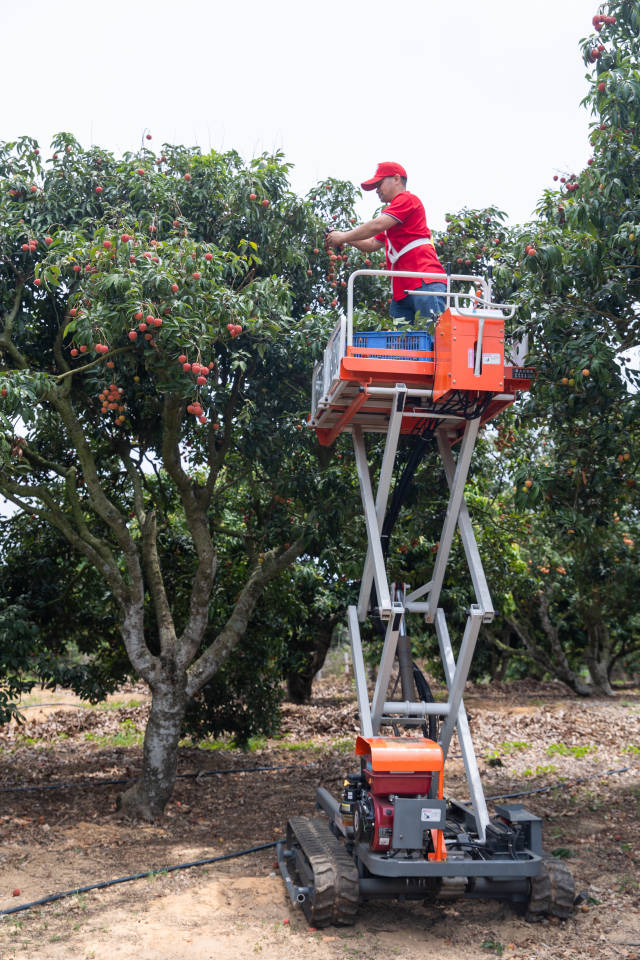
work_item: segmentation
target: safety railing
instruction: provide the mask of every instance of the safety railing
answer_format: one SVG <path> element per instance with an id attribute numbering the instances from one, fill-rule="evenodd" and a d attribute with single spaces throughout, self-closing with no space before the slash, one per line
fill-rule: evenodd
<path id="1" fill-rule="evenodd" d="M 347 315 L 338 321 L 326 346 L 322 360 L 314 366 L 312 381 L 312 397 L 311 420 L 315 417 L 319 404 L 328 395 L 332 385 L 339 377 L 341 359 L 346 355 L 346 347 L 353 347 L 354 282 L 359 276 L 374 276 L 416 278 L 427 281 L 446 283 L 446 291 L 410 291 L 413 295 L 441 297 L 445 300 L 446 305 L 462 316 L 478 316 L 478 345 L 476 361 L 476 375 L 480 372 L 478 365 L 480 361 L 484 321 L 483 313 L 500 312 L 506 321 L 515 314 L 515 305 L 492 302 L 492 281 L 482 276 L 463 274 L 432 273 L 375 269 L 355 270 L 349 277 L 347 288 Z M 527 347 L 526 340 L 519 350 L 515 343 L 511 346 L 516 356 L 525 356 Z M 467 290 L 452 290 L 452 283 L 467 284 Z"/>
<path id="2" fill-rule="evenodd" d="M 339 377 L 340 363 L 346 352 L 346 320 L 344 316 L 339 319 L 325 348 L 322 361 L 318 362 L 314 367 L 312 379 L 312 396 L 311 419 L 315 417 L 318 406 L 323 397 L 328 394 L 332 384 Z"/>
<path id="3" fill-rule="evenodd" d="M 349 277 L 347 293 L 346 346 L 353 346 L 353 297 L 355 279 L 360 276 L 384 276 L 392 278 L 417 278 L 429 282 L 446 283 L 446 292 L 416 291 L 412 289 L 411 293 L 423 296 L 436 296 L 445 299 L 446 306 L 451 307 L 462 315 L 474 315 L 480 310 L 502 311 L 505 319 L 510 319 L 515 313 L 515 305 L 492 302 L 491 281 L 481 276 L 423 272 L 363 269 L 354 271 Z M 452 291 L 451 282 L 473 284 L 473 291 Z M 470 306 L 463 306 L 465 302 Z"/>
<path id="4" fill-rule="evenodd" d="M 339 373 L 341 359 L 346 354 L 346 320 L 342 316 L 336 325 L 325 349 L 324 358 L 324 374 L 325 380 L 324 384 L 325 394 L 329 389 L 331 384 Z"/>
<path id="5" fill-rule="evenodd" d="M 312 378 L 312 392 L 311 415 L 311 421 L 315 418 L 319 403 L 325 393 L 324 388 L 324 361 L 318 361 L 314 367 Z"/>

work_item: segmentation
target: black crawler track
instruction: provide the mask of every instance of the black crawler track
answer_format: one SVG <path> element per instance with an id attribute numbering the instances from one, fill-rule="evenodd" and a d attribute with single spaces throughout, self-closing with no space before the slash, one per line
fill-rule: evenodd
<path id="1" fill-rule="evenodd" d="M 531 896 L 527 912 L 527 920 L 534 922 L 552 916 L 562 919 L 567 919 L 574 912 L 575 887 L 573 877 L 567 865 L 562 861 L 546 855 L 542 862 L 540 872 L 531 880 Z"/>
<path id="2" fill-rule="evenodd" d="M 352 925 L 355 921 L 359 902 L 358 875 L 356 866 L 339 841 L 331 831 L 325 819 L 299 816 L 288 819 L 286 847 L 295 853 L 295 875 L 299 885 L 308 887 L 310 891 L 301 905 L 310 925 L 319 928 L 332 924 L 339 925 Z"/>

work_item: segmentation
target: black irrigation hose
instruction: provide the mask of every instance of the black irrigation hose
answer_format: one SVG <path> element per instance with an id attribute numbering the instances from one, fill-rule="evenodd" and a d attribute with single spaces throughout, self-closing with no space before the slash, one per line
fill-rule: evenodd
<path id="1" fill-rule="evenodd" d="M 625 772 L 634 768 L 631 766 L 627 766 L 623 768 L 607 770 L 593 777 L 585 777 L 563 781 L 538 788 L 536 788 L 526 791 L 501 795 L 487 796 L 486 800 L 490 801 L 519 798 L 547 792 L 551 790 L 571 787 L 575 785 L 596 780 L 607 776 Z"/>
<path id="2" fill-rule="evenodd" d="M 93 705 L 81 703 L 50 702 L 52 703 L 41 703 L 20 705 L 19 710 L 24 710 L 51 707 L 56 707 L 77 709 L 79 708 L 90 709 L 94 709 Z"/>
<path id="3" fill-rule="evenodd" d="M 116 779 L 79 781 L 12 787 L 0 787 L 0 793 L 18 792 L 85 787 L 100 787 L 110 785 L 118 785 L 137 781 L 137 777 Z M 292 769 L 299 769 L 312 763 L 303 763 L 301 764 L 278 765 L 248 768 L 231 768 L 222 770 L 206 771 L 177 775 L 176 779 L 193 779 L 230 774 L 264 772 Z M 594 778 L 580 778 L 560 782 L 543 787 L 517 793 L 489 796 L 487 800 L 509 799 L 527 796 L 549 791 L 558 788 L 590 781 Z M 597 775 L 596 779 L 600 777 L 626 772 L 633 767 L 627 766 L 623 768 L 610 770 Z"/>
<path id="4" fill-rule="evenodd" d="M 92 780 L 30 785 L 26 786 L 0 787 L 0 793 L 18 792 L 85 787 L 97 787 L 135 782 L 137 777 L 103 780 Z M 263 772 L 275 770 L 298 769 L 309 764 L 302 764 L 278 765 L 248 768 L 234 768 L 211 771 L 201 771 L 177 775 L 176 779 L 194 779 L 229 774 Z"/>
<path id="5" fill-rule="evenodd" d="M 48 784 L 40 784 L 25 786 L 4 787 L 0 788 L 0 793 L 6 793 L 49 790 L 56 789 L 64 789 L 78 787 L 94 787 L 118 784 L 122 784 L 132 782 L 134 778 L 122 778 L 122 779 L 78 781 L 74 782 L 64 782 Z"/>
<path id="6" fill-rule="evenodd" d="M 41 899 L 0 911 L 0 916 L 6 916 L 57 901 L 67 897 L 128 882 L 177 871 L 228 860 L 275 847 L 279 841 L 274 841 L 240 851 L 214 857 L 121 877 L 56 893 Z M 551 785 L 523 792 L 487 797 L 487 800 L 509 799 L 537 794 L 561 787 L 565 788 L 569 786 L 594 780 L 586 777 L 568 782 L 564 781 Z M 609 770 L 599 774 L 599 778 L 613 774 L 626 772 L 633 767 L 628 766 L 623 768 Z M 272 767 L 270 768 L 253 768 L 258 770 L 279 769 L 283 768 Z M 219 771 L 224 773 L 237 771 Z M 185 776 L 198 776 L 194 774 Z"/>
<path id="7" fill-rule="evenodd" d="M 0 916 L 10 915 L 65 898 L 98 889 L 102 889 L 112 886 L 149 877 L 228 860 L 272 848 L 280 841 L 274 841 L 240 851 L 154 870 L 147 871 L 92 884 L 53 894 L 38 900 L 0 911 Z"/>

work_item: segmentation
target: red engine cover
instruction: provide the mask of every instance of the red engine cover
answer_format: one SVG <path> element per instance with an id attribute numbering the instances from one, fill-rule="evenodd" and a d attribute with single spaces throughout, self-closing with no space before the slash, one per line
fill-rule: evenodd
<path id="1" fill-rule="evenodd" d="M 431 787 L 432 771 L 402 773 L 376 772 L 365 766 L 363 771 L 371 792 L 375 796 L 388 796 L 393 793 L 402 796 L 408 796 L 427 795 Z"/>
<path id="2" fill-rule="evenodd" d="M 373 851 L 383 852 L 390 850 L 393 828 L 394 810 L 393 803 L 389 801 L 389 797 L 383 798 L 374 795 L 372 798 L 374 809 L 374 831 L 372 840 L 370 846 Z"/>
<path id="3" fill-rule="evenodd" d="M 407 797 L 424 796 L 428 795 L 431 785 L 432 773 L 414 773 L 410 774 L 394 773 L 376 773 L 366 769 L 365 776 L 371 790 L 371 798 L 374 810 L 374 828 L 371 846 L 372 851 L 383 852 L 390 849 L 393 831 L 394 813 L 394 803 L 389 799 L 389 795 L 395 795 Z"/>

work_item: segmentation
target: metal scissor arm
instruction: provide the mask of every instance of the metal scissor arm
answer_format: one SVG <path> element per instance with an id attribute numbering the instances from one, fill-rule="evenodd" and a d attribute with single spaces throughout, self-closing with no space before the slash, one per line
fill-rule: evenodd
<path id="1" fill-rule="evenodd" d="M 492 620 L 494 612 L 472 525 L 464 498 L 464 490 L 480 425 L 480 417 L 466 421 L 458 455 L 454 458 L 447 426 L 436 430 L 437 444 L 449 489 L 449 499 L 431 580 L 406 594 L 404 585 L 390 587 L 381 540 L 381 533 L 388 501 L 407 390 L 405 384 L 397 383 L 395 389 L 375 501 L 362 429 L 355 424 L 352 433 L 368 541 L 358 605 L 349 607 L 348 620 L 362 736 L 378 736 L 382 727 L 420 724 L 430 715 L 440 716 L 442 720 L 439 742 L 446 757 L 454 731 L 458 735 L 465 766 L 474 813 L 479 833 L 483 839 L 489 819 L 463 701 L 463 694 L 482 623 Z M 404 619 L 408 613 L 422 613 L 426 621 L 435 625 L 448 691 L 447 702 L 427 702 L 403 694 L 402 699 L 388 699 L 388 691 L 396 660 L 405 642 Z M 445 615 L 439 603 L 455 530 L 459 530 L 476 598 L 470 609 L 456 660 L 448 632 Z M 377 614 L 386 624 L 385 638 L 377 673 L 375 689 L 370 702 L 359 625 L 370 614 L 371 590 L 375 582 Z"/>

